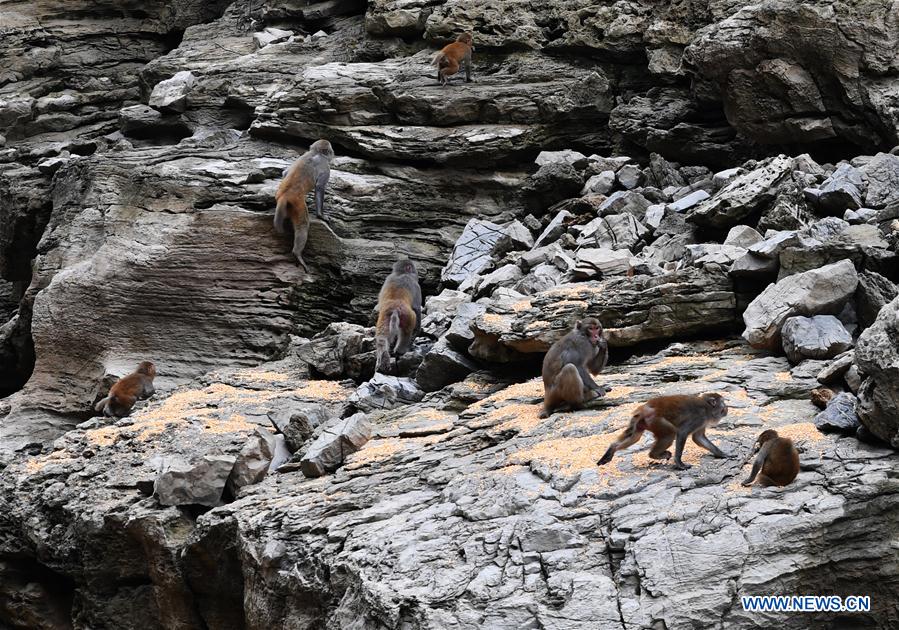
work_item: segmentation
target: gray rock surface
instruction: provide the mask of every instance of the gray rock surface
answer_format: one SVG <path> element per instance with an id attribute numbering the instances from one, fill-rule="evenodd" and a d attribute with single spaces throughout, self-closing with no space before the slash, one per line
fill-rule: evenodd
<path id="1" fill-rule="evenodd" d="M 828 359 L 833 358 L 850 348 L 853 342 L 852 337 L 837 317 L 830 315 L 816 315 L 811 317 L 797 316 L 786 319 L 781 329 L 781 333 L 784 352 L 792 362 L 797 363 L 805 359 Z"/>
<path id="2" fill-rule="evenodd" d="M 789 276 L 769 286 L 750 303 L 743 315 L 743 319 L 746 326 L 743 336 L 753 347 L 772 349 L 778 347 L 781 341 L 781 329 L 788 318 L 797 315 L 811 316 L 838 312 L 856 289 L 858 282 L 856 270 L 849 261 L 842 261 L 821 268 Z"/>
<path id="3" fill-rule="evenodd" d="M 737 177 L 709 199 L 692 208 L 687 216 L 689 220 L 699 225 L 721 228 L 734 226 L 754 213 L 759 211 L 773 200 L 781 183 L 789 174 L 793 165 L 790 157 L 778 156 L 767 161 L 759 168 Z"/>
<path id="4" fill-rule="evenodd" d="M 0 592 L 0 626 L 14 628 L 228 629 L 285 628 L 729 628 L 895 627 L 897 593 L 895 456 L 876 439 L 897 440 L 890 282 L 897 282 L 896 159 L 876 152 L 898 144 L 895 6 L 871 2 L 496 2 L 361 0 L 290 2 L 49 3 L 5 2 L 0 21 Z M 730 338 L 744 305 L 812 269 L 844 260 L 862 279 L 839 312 L 846 328 L 870 326 L 856 366 L 807 359 L 796 366 Z M 645 440 L 600 469 L 594 463 L 640 403 L 655 394 L 722 391 L 731 413 L 708 435 L 734 457 L 715 461 L 688 443 L 686 474 L 647 460 Z M 539 354 L 584 315 L 599 315 L 616 350 L 599 381 L 611 391 L 590 409 L 540 419 Z M 458 291 L 428 302 L 422 334 L 391 375 L 374 377 L 372 309 L 385 274 L 400 255 L 416 260 L 425 294 Z M 304 274 L 271 226 L 275 190 L 284 172 L 312 141 L 324 137 L 337 151 L 325 200 L 328 222 L 312 219 Z M 759 432 L 769 426 L 795 439 L 802 456 L 801 476 L 786 489 L 742 489 L 737 463 Z M 823 585 L 836 594 L 870 593 L 876 609 L 864 616 L 812 612 L 785 618 L 741 610 L 739 595 L 814 593 Z M 859 396 L 863 444 L 818 433 L 807 397 L 824 370 Z M 157 362 L 157 394 L 121 421 L 87 417 L 109 381 L 145 358 Z M 475 35 L 474 82 L 438 86 L 429 60 L 463 30 Z M 825 219 L 802 191 L 824 189 L 840 167 L 865 207 Z M 577 283 L 577 255 L 596 248 L 628 254 L 627 275 Z M 371 440 L 350 456 L 325 435 L 359 410 L 367 411 Z M 795 233 L 766 243 L 721 242 L 734 225 Z M 207 501 L 167 507 L 152 495 L 159 463 L 166 461 L 169 501 Z M 305 456 L 331 469 L 333 474 L 306 479 L 299 461 Z M 792 309 L 805 289 L 797 285 L 770 305 Z M 739 257 L 727 273 L 731 249 L 764 246 Z M 473 219 L 479 224 L 477 239 L 459 238 Z M 496 282 L 483 278 L 502 268 L 511 276 Z"/>
<path id="5" fill-rule="evenodd" d="M 236 461 L 235 456 L 219 455 L 206 455 L 192 462 L 179 456 L 166 457 L 159 462 L 159 470 L 153 488 L 153 493 L 162 506 L 198 505 L 212 507 L 220 504 L 225 487 Z M 244 475 L 242 470 L 236 477 L 242 479 Z"/>
<path id="6" fill-rule="evenodd" d="M 128 426 L 74 430 L 46 453 L 24 456 L 0 475 L 2 549 L 17 548 L 20 554 L 3 565 L 5 593 L 14 592 L 28 557 L 64 577 L 80 603 L 79 613 L 132 629 L 163 622 L 154 602 L 163 602 L 166 623 L 232 629 L 235 620 L 252 619 L 250 627 L 347 627 L 350 619 L 376 621 L 388 613 L 419 628 L 465 626 L 478 617 L 494 628 L 514 627 L 535 620 L 591 629 L 599 619 L 619 620 L 619 606 L 631 627 L 651 628 L 656 619 L 675 629 L 718 624 L 737 629 L 767 628 L 769 616 L 728 609 L 734 593 L 708 584 L 739 582 L 738 595 L 799 592 L 830 579 L 838 590 L 869 593 L 873 600 L 887 601 L 898 585 L 888 564 L 897 499 L 893 451 L 819 433 L 814 427 L 815 408 L 805 398 L 815 378 L 781 359 L 750 351 L 739 341 L 676 344 L 656 355 L 638 356 L 614 364 L 597 378 L 610 391 L 599 408 L 538 419 L 541 385 L 536 371 L 517 385 L 473 375 L 442 398 L 371 417 L 371 438 L 332 474 L 308 479 L 294 467 L 246 488 L 235 501 L 194 518 L 174 508 L 164 509 L 137 490 L 148 471 L 147 453 L 166 454 L 197 437 L 225 449 L 244 443 L 256 425 L 233 420 L 223 403 L 233 397 L 262 399 L 269 391 L 222 385 L 235 382 L 231 376 L 134 414 Z M 688 442 L 684 457 L 694 467 L 685 474 L 646 459 L 647 439 L 600 469 L 594 462 L 628 420 L 633 406 L 654 394 L 721 391 L 731 411 L 710 437 L 733 458 L 718 461 Z M 773 427 L 799 444 L 803 467 L 796 482 L 784 489 L 742 488 L 739 461 L 762 428 Z M 293 392 L 327 405 L 343 395 L 335 382 L 280 381 L 280 369 L 255 369 L 252 385 L 269 381 L 271 391 Z M 64 600 L 53 597 L 49 577 L 31 573 L 33 599 L 19 602 L 19 613 L 47 610 L 71 618 Z M 686 584 L 704 595 L 685 617 L 681 598 Z M 765 564 L 773 547 L 789 557 L 791 570 Z M 828 612 L 799 618 L 802 629 L 833 619 Z M 95 579 L 116 568 L 130 571 L 125 583 Z M 854 549 L 863 543 L 879 560 L 861 565 Z M 835 534 L 830 545 L 819 546 L 822 530 Z M 188 418 L 206 410 L 205 423 L 195 424 Z M 652 591 L 624 586 L 654 583 Z M 166 408 L 164 432 L 158 413 Z M 133 585 L 148 584 L 151 595 Z M 243 580 L 249 573 L 266 579 Z M 797 553 L 809 545 L 816 553 Z"/>
<path id="7" fill-rule="evenodd" d="M 815 416 L 814 421 L 815 425 L 819 430 L 827 432 L 833 431 L 850 435 L 854 435 L 860 424 L 856 411 L 858 401 L 855 396 L 849 393 L 843 392 L 838 394 L 829 401 L 826 408 Z"/>
<path id="8" fill-rule="evenodd" d="M 875 321 L 858 339 L 855 356 L 859 370 L 864 378 L 858 393 L 859 401 L 858 414 L 861 421 L 873 435 L 899 448 L 899 297 L 882 308 Z"/>
<path id="9" fill-rule="evenodd" d="M 340 420 L 325 428 L 321 434 L 309 445 L 300 463 L 303 474 L 307 477 L 319 477 L 327 473 L 334 471 L 344 463 L 346 457 L 362 448 L 371 437 L 371 424 L 364 413 L 357 413 L 345 419 Z"/>

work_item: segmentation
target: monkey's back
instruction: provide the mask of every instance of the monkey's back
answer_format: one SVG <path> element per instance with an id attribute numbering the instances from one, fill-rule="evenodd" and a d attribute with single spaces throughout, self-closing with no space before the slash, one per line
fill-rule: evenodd
<path id="1" fill-rule="evenodd" d="M 470 53 L 471 47 L 467 44 L 463 42 L 454 42 L 446 46 L 440 51 L 442 54 L 438 61 L 440 67 L 445 67 L 459 62 Z"/>
<path id="2" fill-rule="evenodd" d="M 314 189 L 315 184 L 310 161 L 314 156 L 308 152 L 295 161 L 281 182 L 276 193 L 276 199 L 279 200 L 286 195 L 291 203 L 295 203 L 299 198 L 302 202 L 305 208 L 305 196 Z"/>
<path id="3" fill-rule="evenodd" d="M 416 326 L 415 313 L 412 307 L 413 301 L 413 290 L 410 283 L 415 281 L 402 274 L 395 274 L 391 273 L 388 277 L 379 293 L 378 304 L 379 315 L 376 330 L 381 331 L 382 327 L 386 327 L 391 312 L 397 312 L 400 317 L 400 327 L 407 329 Z"/>
<path id="4" fill-rule="evenodd" d="M 135 372 L 125 376 L 118 380 L 110 389 L 110 396 L 115 398 L 117 403 L 130 409 L 135 403 L 143 390 L 144 380 L 150 377 Z"/>
<path id="5" fill-rule="evenodd" d="M 784 486 L 792 482 L 799 473 L 799 459 L 798 454 L 790 438 L 776 437 L 773 441 L 761 473 L 779 486 Z"/>

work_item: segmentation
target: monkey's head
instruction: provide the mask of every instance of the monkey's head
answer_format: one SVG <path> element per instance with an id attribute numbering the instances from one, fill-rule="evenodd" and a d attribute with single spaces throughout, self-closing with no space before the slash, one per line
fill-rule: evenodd
<path id="1" fill-rule="evenodd" d="M 399 274 L 412 274 L 417 276 L 417 270 L 414 264 L 411 260 L 407 259 L 401 259 L 394 263 L 393 268 L 393 272 Z"/>
<path id="2" fill-rule="evenodd" d="M 335 154 L 331 145 L 330 142 L 324 139 L 321 139 L 314 142 L 310 147 L 310 152 L 318 153 L 326 157 L 329 161 L 333 159 Z"/>
<path id="3" fill-rule="evenodd" d="M 576 329 L 586 336 L 594 346 L 599 344 L 602 338 L 603 330 L 602 324 L 595 318 L 586 318 L 577 322 Z"/>
<path id="4" fill-rule="evenodd" d="M 759 436 L 757 440 L 757 445 L 760 446 L 766 442 L 770 440 L 774 439 L 778 437 L 778 433 L 773 429 L 769 429 L 762 432 Z"/>
<path id="5" fill-rule="evenodd" d="M 136 372 L 152 377 L 155 377 L 156 373 L 156 369 L 154 364 L 149 361 L 142 361 L 138 366 Z"/>
<path id="6" fill-rule="evenodd" d="M 473 39 L 471 33 L 463 33 L 458 36 L 456 40 L 458 42 L 467 44 L 473 52 L 476 49 L 473 45 Z"/>
<path id="7" fill-rule="evenodd" d="M 700 396 L 710 408 L 710 417 L 717 421 L 721 418 L 727 415 L 728 411 L 727 406 L 722 396 L 716 393 L 707 393 Z"/>

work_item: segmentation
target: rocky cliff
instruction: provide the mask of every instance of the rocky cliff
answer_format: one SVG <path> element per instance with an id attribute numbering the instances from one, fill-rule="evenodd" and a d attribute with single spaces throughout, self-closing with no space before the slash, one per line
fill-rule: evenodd
<path id="1" fill-rule="evenodd" d="M 899 621 L 897 531 L 899 416 L 899 185 L 899 4 L 878 2 L 688 1 L 273 1 L 134 3 L 6 2 L 0 19 L 0 400 L 0 625 L 16 628 L 636 628 L 894 627 Z M 721 391 L 731 411 L 710 437 L 733 457 L 717 461 L 688 445 L 689 472 L 653 463 L 642 445 L 598 469 L 595 462 L 641 401 L 659 393 Z M 539 419 L 539 358 L 578 317 L 599 317 L 612 347 L 612 364 L 598 378 L 611 392 L 588 409 Z M 326 198 L 330 222 L 312 221 L 304 274 L 271 226 L 274 192 L 285 168 L 318 137 L 329 138 L 337 153 Z M 416 261 L 427 297 L 422 334 L 391 376 L 373 376 L 371 313 L 382 279 L 400 254 Z M 743 488 L 741 462 L 762 428 L 776 428 L 799 446 L 802 470 L 786 489 Z M 786 615 L 743 611 L 741 594 L 870 594 L 871 612 Z M 121 421 L 93 418 L 92 403 L 143 358 L 158 365 L 157 395 Z M 463 30 L 474 34 L 474 82 L 438 87 L 429 57 Z"/>

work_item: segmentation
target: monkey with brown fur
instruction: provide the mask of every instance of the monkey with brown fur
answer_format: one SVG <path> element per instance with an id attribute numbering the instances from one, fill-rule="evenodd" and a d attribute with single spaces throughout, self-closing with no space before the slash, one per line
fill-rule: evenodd
<path id="1" fill-rule="evenodd" d="M 628 426 L 596 464 L 601 465 L 608 463 L 617 451 L 628 447 L 638 442 L 647 429 L 655 435 L 655 442 L 648 456 L 653 459 L 670 459 L 671 453 L 668 448 L 675 441 L 674 467 L 678 469 L 686 469 L 691 466 L 682 462 L 682 455 L 687 437 L 692 435 L 693 442 L 709 451 L 717 458 L 728 457 L 706 437 L 705 431 L 707 427 L 716 425 L 727 413 L 727 407 L 722 396 L 716 393 L 708 393 L 700 395 L 677 395 L 654 397 L 636 409 Z"/>
<path id="2" fill-rule="evenodd" d="M 274 227 L 277 233 L 285 233 L 285 220 L 290 219 L 294 232 L 293 253 L 304 270 L 309 271 L 302 257 L 308 236 L 309 218 L 306 203 L 306 195 L 314 190 L 315 212 L 319 218 L 326 222 L 323 205 L 325 189 L 330 176 L 330 162 L 334 157 L 333 149 L 327 140 L 321 139 L 313 143 L 308 151 L 293 164 L 280 184 L 276 194 L 276 209 L 274 219 Z"/>
<path id="3" fill-rule="evenodd" d="M 757 479 L 758 484 L 764 486 L 786 486 L 795 479 L 799 471 L 799 458 L 797 450 L 789 438 L 780 437 L 776 431 L 771 429 L 761 432 L 753 448 L 743 464 L 751 457 L 756 448 L 759 449 L 749 477 L 741 485 L 749 486 Z"/>
<path id="4" fill-rule="evenodd" d="M 590 374 L 599 374 L 606 364 L 608 356 L 608 346 L 604 337 L 601 323 L 596 318 L 587 318 L 577 322 L 574 329 L 561 339 L 554 343 L 544 358 L 542 372 L 545 392 L 544 397 L 544 406 L 540 418 L 548 417 L 554 409 L 565 408 L 578 408 L 587 401 L 605 395 L 606 390 L 594 381 Z"/>
<path id="5" fill-rule="evenodd" d="M 107 416 L 114 417 L 122 417 L 128 415 L 137 400 L 149 397 L 156 392 L 152 382 L 156 375 L 156 369 L 153 363 L 149 361 L 142 361 L 134 372 L 121 378 L 110 388 L 108 396 L 100 400 L 95 406 L 95 411 L 100 412 Z"/>
<path id="6" fill-rule="evenodd" d="M 447 45 L 433 56 L 431 63 L 438 67 L 437 79 L 441 86 L 446 86 L 449 82 L 449 78 L 459 72 L 461 66 L 464 62 L 465 72 L 465 82 L 471 82 L 471 55 L 474 50 L 472 34 L 464 33 L 457 37 L 455 42 Z"/>
<path id="7" fill-rule="evenodd" d="M 392 273 L 388 275 L 380 291 L 378 301 L 378 315 L 375 340 L 376 350 L 376 372 L 385 372 L 390 366 L 391 352 L 399 356 L 408 351 L 420 326 L 422 297 L 418 279 L 417 269 L 411 260 L 402 259 L 393 264 Z"/>

